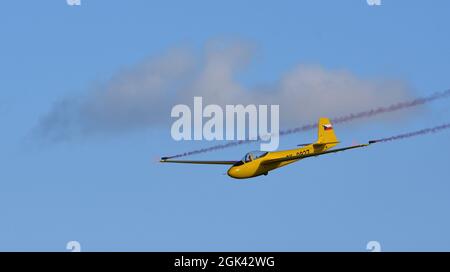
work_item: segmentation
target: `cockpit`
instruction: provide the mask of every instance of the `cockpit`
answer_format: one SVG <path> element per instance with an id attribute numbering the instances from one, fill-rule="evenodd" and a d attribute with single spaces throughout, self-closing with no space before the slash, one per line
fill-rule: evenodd
<path id="1" fill-rule="evenodd" d="M 241 161 L 239 161 L 233 165 L 235 166 L 244 165 L 242 164 L 250 162 L 252 161 L 263 157 L 268 154 L 268 152 L 260 151 L 253 151 L 246 154 Z"/>

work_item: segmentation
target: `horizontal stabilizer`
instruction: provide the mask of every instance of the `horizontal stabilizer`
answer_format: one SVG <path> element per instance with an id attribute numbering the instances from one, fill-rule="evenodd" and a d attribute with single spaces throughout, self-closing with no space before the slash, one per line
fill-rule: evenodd
<path id="1" fill-rule="evenodd" d="M 299 144 L 296 146 L 307 146 L 312 144 L 314 143 L 307 143 L 303 144 Z"/>
<path id="2" fill-rule="evenodd" d="M 318 147 L 323 146 L 329 144 L 338 144 L 341 142 L 337 141 L 333 141 L 335 142 L 322 142 L 314 143 L 313 145 L 314 147 Z"/>

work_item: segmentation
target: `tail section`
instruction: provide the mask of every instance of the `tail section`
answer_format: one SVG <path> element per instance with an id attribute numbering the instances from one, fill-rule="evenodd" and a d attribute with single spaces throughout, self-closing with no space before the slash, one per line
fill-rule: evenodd
<path id="1" fill-rule="evenodd" d="M 316 143 L 317 144 L 326 144 L 328 148 L 330 148 L 336 145 L 340 142 L 339 141 L 334 132 L 334 129 L 329 119 L 327 118 L 320 118 L 318 124 L 318 139 Z"/>

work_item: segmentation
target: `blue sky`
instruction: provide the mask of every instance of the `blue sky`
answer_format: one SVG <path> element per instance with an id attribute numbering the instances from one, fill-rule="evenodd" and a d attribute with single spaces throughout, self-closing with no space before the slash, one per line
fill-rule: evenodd
<path id="1" fill-rule="evenodd" d="M 156 58 L 171 48 L 185 47 L 200 55 L 211 40 L 224 39 L 244 41 L 254 48 L 252 62 L 237 77 L 241 85 L 256 89 L 261 84 L 274 84 L 296 65 L 319 65 L 328 71 L 345 70 L 357 77 L 375 80 L 392 79 L 407 83 L 410 97 L 426 95 L 449 88 L 447 72 L 450 68 L 448 17 L 449 1 L 405 1 L 382 0 L 382 6 L 370 7 L 364 0 L 342 1 L 213 1 L 166 1 L 159 3 L 148 1 L 104 1 L 82 0 L 82 6 L 70 7 L 63 0 L 53 1 L 6 1 L 0 11 L 0 122 L 1 126 L 0 179 L 0 251 L 64 251 L 67 241 L 78 240 L 85 251 L 363 251 L 368 241 L 377 240 L 385 251 L 450 250 L 450 220 L 448 216 L 450 185 L 447 176 L 449 150 L 448 132 L 373 146 L 365 150 L 358 150 L 306 160 L 273 172 L 267 176 L 244 181 L 234 180 L 226 176 L 226 166 L 159 165 L 156 158 L 214 144 L 207 142 L 174 142 L 170 136 L 170 122 L 160 125 L 89 134 L 57 143 L 41 141 L 32 131 L 61 99 L 87 95 L 119 73 L 146 59 Z M 448 100 L 441 100 L 393 118 L 376 118 L 352 124 L 336 126 L 338 136 L 346 144 L 441 124 L 449 121 Z M 256 144 L 191 157 L 197 159 L 239 159 L 249 150 L 259 148 Z M 289 135 L 281 139 L 280 148 L 288 148 L 315 139 L 315 132 Z M 170 108 L 164 114 L 170 117 Z"/>

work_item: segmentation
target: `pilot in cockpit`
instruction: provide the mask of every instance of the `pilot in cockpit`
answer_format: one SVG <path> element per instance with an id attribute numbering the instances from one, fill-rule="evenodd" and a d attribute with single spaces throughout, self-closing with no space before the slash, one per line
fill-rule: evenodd
<path id="1" fill-rule="evenodd" d="M 250 162 L 254 160 L 254 157 L 252 153 L 248 153 L 245 159 L 245 162 Z"/>

